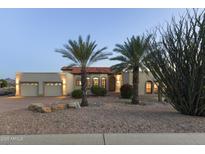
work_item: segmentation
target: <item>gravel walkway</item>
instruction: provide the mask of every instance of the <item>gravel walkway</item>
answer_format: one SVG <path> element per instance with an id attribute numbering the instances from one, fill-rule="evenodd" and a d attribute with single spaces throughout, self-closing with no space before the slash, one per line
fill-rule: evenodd
<path id="1" fill-rule="evenodd" d="M 128 104 L 116 97 L 110 97 L 93 97 L 88 99 L 90 104 L 90 106 L 79 109 L 70 109 L 58 111 L 51 113 L 36 113 L 29 111 L 26 109 L 20 109 L 13 111 L 5 112 L 0 114 L 0 134 L 45 134 L 80 133 L 133 133 L 156 132 L 205 132 L 205 117 L 196 117 L 184 115 L 177 113 L 171 106 L 167 104 L 153 103 L 149 103 L 145 105 L 134 105 Z"/>

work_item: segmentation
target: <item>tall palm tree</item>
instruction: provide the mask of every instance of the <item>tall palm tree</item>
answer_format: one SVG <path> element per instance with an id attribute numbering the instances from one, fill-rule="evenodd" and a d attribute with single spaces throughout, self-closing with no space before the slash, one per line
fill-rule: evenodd
<path id="1" fill-rule="evenodd" d="M 68 58 L 71 62 L 71 64 L 67 67 L 71 67 L 76 66 L 81 67 L 81 80 L 82 86 L 81 84 L 82 94 L 82 99 L 81 106 L 88 106 L 88 104 L 86 92 L 87 85 L 86 82 L 87 75 L 86 71 L 86 67 L 87 67 L 95 62 L 102 60 L 107 59 L 110 54 L 111 56 L 111 53 L 107 53 L 103 51 L 107 49 L 107 47 L 104 47 L 100 49 L 96 49 L 97 45 L 96 41 L 90 41 L 90 35 L 88 35 L 85 41 L 83 40 L 81 36 L 79 36 L 78 40 L 69 40 L 68 43 L 69 44 L 65 44 L 63 49 L 58 49 L 55 51 L 61 53 L 63 57 Z"/>
<path id="2" fill-rule="evenodd" d="M 149 41 L 151 36 L 146 36 L 148 37 L 142 36 L 143 37 L 138 36 L 136 37 L 132 36 L 131 39 L 126 39 L 128 40 L 123 43 L 125 44 L 116 44 L 116 48 L 113 50 L 120 55 L 117 56 L 110 59 L 112 60 L 116 60 L 121 62 L 117 64 L 112 66 L 112 69 L 116 71 L 117 72 L 129 70 L 132 70 L 133 72 L 133 90 L 132 103 L 135 104 L 139 104 L 139 96 L 138 92 L 139 80 L 139 69 L 144 70 L 146 70 L 146 67 L 144 65 L 144 60 L 146 56 L 146 51 L 148 50 L 149 46 Z"/>

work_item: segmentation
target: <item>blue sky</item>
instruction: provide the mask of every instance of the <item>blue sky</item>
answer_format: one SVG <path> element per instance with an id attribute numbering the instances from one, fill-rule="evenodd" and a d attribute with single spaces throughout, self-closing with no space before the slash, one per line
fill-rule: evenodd
<path id="1" fill-rule="evenodd" d="M 156 26 L 165 24 L 165 21 L 169 21 L 173 15 L 176 16 L 186 11 L 183 9 L 0 9 L 0 55 L 1 59 L 0 64 L 0 78 L 8 78 L 6 77 L 14 78 L 16 72 L 59 72 L 61 67 L 70 64 L 68 60 L 64 58 L 63 59 L 59 53 L 54 52 L 55 48 L 60 48 L 70 39 L 77 39 L 80 34 L 85 38 L 89 33 L 92 39 L 96 40 L 99 48 L 106 46 L 108 47 L 107 51 L 112 51 L 116 43 L 121 43 L 128 37 L 135 35 L 140 35 Z M 96 63 L 94 66 L 110 66 L 115 63 L 107 60 Z"/>

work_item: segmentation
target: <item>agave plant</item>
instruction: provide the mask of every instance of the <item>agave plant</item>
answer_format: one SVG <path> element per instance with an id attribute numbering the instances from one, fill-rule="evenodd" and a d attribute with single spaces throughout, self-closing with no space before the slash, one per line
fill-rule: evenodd
<path id="1" fill-rule="evenodd" d="M 81 80 L 82 86 L 81 84 L 82 94 L 82 99 L 81 106 L 88 106 L 88 104 L 86 92 L 86 86 L 87 88 L 86 80 L 87 76 L 86 67 L 87 67 L 98 61 L 102 60 L 107 59 L 110 54 L 111 56 L 111 53 L 105 52 L 103 51 L 107 49 L 107 47 L 104 47 L 100 49 L 96 49 L 97 45 L 96 41 L 91 41 L 90 39 L 90 35 L 88 35 L 85 41 L 83 40 L 81 36 L 79 36 L 78 41 L 74 40 L 70 40 L 69 39 L 68 44 L 65 44 L 63 49 L 57 49 L 56 52 L 62 53 L 63 57 L 68 58 L 72 63 L 68 66 L 71 67 L 76 66 L 81 67 Z"/>

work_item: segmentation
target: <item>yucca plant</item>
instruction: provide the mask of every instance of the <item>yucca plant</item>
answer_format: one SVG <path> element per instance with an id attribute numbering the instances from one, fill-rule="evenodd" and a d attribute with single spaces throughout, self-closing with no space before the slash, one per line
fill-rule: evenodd
<path id="1" fill-rule="evenodd" d="M 146 70 L 146 67 L 144 65 L 144 59 L 146 56 L 146 52 L 149 48 L 149 41 L 151 37 L 151 35 L 146 37 L 145 36 L 139 37 L 141 36 L 134 37 L 136 36 L 132 36 L 131 39 L 126 39 L 128 40 L 123 43 L 125 44 L 116 44 L 116 48 L 113 50 L 118 54 L 120 54 L 118 56 L 111 58 L 111 60 L 120 61 L 120 63 L 112 66 L 112 69 L 117 72 L 125 71 L 127 70 L 131 70 L 133 73 L 133 82 L 132 99 L 132 103 L 135 104 L 139 104 L 139 96 L 138 92 L 139 82 L 139 69 L 144 70 Z"/>
<path id="2" fill-rule="evenodd" d="M 90 39 L 90 35 L 88 35 L 85 41 L 83 40 L 81 36 L 79 36 L 78 41 L 74 40 L 70 40 L 69 39 L 68 44 L 65 44 L 63 49 L 57 49 L 56 52 L 62 53 L 63 57 L 68 58 L 72 63 L 68 66 L 71 67 L 76 66 L 81 67 L 81 80 L 82 86 L 81 84 L 82 94 L 82 99 L 81 106 L 88 106 L 88 104 L 86 92 L 86 86 L 87 88 L 86 81 L 87 75 L 86 71 L 86 67 L 87 67 L 96 62 L 102 60 L 107 59 L 110 54 L 111 56 L 111 53 L 105 52 L 103 51 L 107 49 L 107 47 L 104 47 L 100 49 L 96 49 L 97 45 L 96 41 L 91 41 Z"/>
<path id="3" fill-rule="evenodd" d="M 175 109 L 183 114 L 201 116 L 205 116 L 205 50 L 205 16 L 204 11 L 199 13 L 195 10 L 192 12 L 187 11 L 186 15 L 181 17 L 177 22 L 173 17 L 172 23 L 168 24 L 165 30 L 160 29 L 159 35 L 152 39 L 151 47 L 148 54 L 149 55 L 146 61 L 146 65 L 152 73 L 155 78 L 161 83 L 161 91 Z"/>

